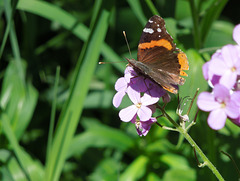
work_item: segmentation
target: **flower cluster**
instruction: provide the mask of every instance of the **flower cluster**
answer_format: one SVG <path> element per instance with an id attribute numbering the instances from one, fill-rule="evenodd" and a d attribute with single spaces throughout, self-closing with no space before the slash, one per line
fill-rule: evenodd
<path id="1" fill-rule="evenodd" d="M 204 77 L 208 82 L 213 89 L 212 93 L 207 92 L 203 92 L 199 95 L 197 103 L 199 108 L 204 111 L 210 112 L 208 119 L 209 126 L 213 129 L 218 130 L 224 127 L 227 118 L 240 127 L 240 89 L 239 85 L 240 79 L 240 24 L 234 28 L 233 33 L 233 38 L 237 45 L 227 45 L 218 50 L 212 55 L 211 60 L 203 65 L 203 73 Z"/>
<path id="2" fill-rule="evenodd" d="M 129 98 L 133 104 L 123 109 L 119 112 L 119 116 L 122 121 L 127 122 L 131 122 L 136 125 L 137 133 L 141 136 L 146 136 L 150 129 L 152 124 L 154 124 L 157 120 L 152 116 L 155 111 L 156 107 L 156 103 L 158 102 L 160 97 L 164 96 L 166 101 L 168 97 L 167 92 L 161 87 L 149 79 L 139 75 L 132 67 L 128 66 L 125 71 L 124 76 L 118 79 L 115 85 L 115 89 L 117 92 L 113 99 L 113 105 L 117 108 L 121 104 L 123 97 L 127 94 Z"/>

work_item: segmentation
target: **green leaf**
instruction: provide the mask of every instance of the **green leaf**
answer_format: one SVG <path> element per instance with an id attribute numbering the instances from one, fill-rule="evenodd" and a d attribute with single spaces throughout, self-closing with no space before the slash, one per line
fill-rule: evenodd
<path id="1" fill-rule="evenodd" d="M 221 46 L 223 46 L 227 44 L 235 44 L 232 37 L 234 25 L 232 23 L 225 21 L 215 21 L 213 24 L 211 29 L 207 36 L 207 38 L 205 42 L 204 47 L 216 47 L 221 48 Z"/>
<path id="2" fill-rule="evenodd" d="M 160 161 L 168 165 L 170 168 L 175 169 L 188 169 L 189 167 L 189 165 L 187 159 L 182 156 L 181 156 L 174 154 L 165 154 L 161 156 L 160 157 Z"/>
<path id="3" fill-rule="evenodd" d="M 16 73 L 18 69 L 16 61 L 11 61 L 9 64 L 5 73 L 2 87 L 1 96 L 1 105 L 2 107 L 5 111 L 11 121 L 11 124 L 18 140 L 21 137 L 29 124 L 36 106 L 37 101 L 38 97 L 38 93 L 36 89 L 33 87 L 31 83 L 27 82 L 26 85 L 23 84 L 20 77 Z M 26 71 L 24 67 L 24 72 Z"/>
<path id="4" fill-rule="evenodd" d="M 124 171 L 121 175 L 120 177 L 120 181 L 131 181 L 138 180 L 143 177 L 146 171 L 147 164 L 148 162 L 148 158 L 145 156 L 140 156 L 136 158 Z"/>
<path id="5" fill-rule="evenodd" d="M 162 181 L 162 180 L 156 173 L 150 172 L 152 173 L 149 173 L 146 180 L 149 181 Z"/>
<path id="6" fill-rule="evenodd" d="M 163 181 L 195 181 L 196 179 L 196 171 L 194 169 L 188 168 L 190 169 L 171 169 L 165 172 L 163 177 Z"/>
<path id="7" fill-rule="evenodd" d="M 112 159 L 108 158 L 100 162 L 100 164 L 98 164 L 94 172 L 89 176 L 90 180 L 96 181 L 94 180 L 100 180 L 109 181 L 118 180 L 118 178 L 119 162 L 116 161 Z"/>
<path id="8" fill-rule="evenodd" d="M 74 79 L 73 83 L 71 87 L 71 92 L 67 102 L 62 111 L 60 116 L 56 132 L 53 142 L 52 148 L 47 164 L 46 180 L 58 180 L 65 161 L 67 152 L 74 133 L 77 127 L 78 121 L 81 115 L 85 98 L 88 92 L 89 87 L 100 53 L 101 48 L 107 32 L 109 12 L 103 10 L 100 16 L 96 22 L 95 26 L 93 26 L 92 31 L 86 44 L 85 44 L 80 56 L 75 70 Z"/>
<path id="9" fill-rule="evenodd" d="M 186 52 L 188 58 L 189 64 L 189 71 L 185 71 L 188 75 L 188 77 L 186 77 L 186 81 L 184 85 L 182 86 L 180 86 L 180 89 L 179 93 L 181 98 L 183 98 L 187 96 L 193 97 L 199 87 L 199 93 L 208 89 L 208 84 L 206 80 L 204 79 L 202 71 L 202 66 L 204 63 L 204 61 L 197 51 L 191 49 Z M 193 104 L 193 106 L 190 113 L 190 119 L 192 120 L 197 110 L 196 99 Z"/>
<path id="10" fill-rule="evenodd" d="M 202 42 L 205 42 L 207 36 L 211 28 L 214 21 L 218 18 L 222 11 L 228 1 L 229 0 L 216 0 L 212 2 L 212 4 L 209 9 L 208 8 L 201 22 L 200 27 L 200 33 L 201 33 L 200 37 L 202 38 Z"/>
<path id="11" fill-rule="evenodd" d="M 106 126 L 100 123 L 90 119 L 84 118 L 83 122 L 87 124 L 85 126 L 87 130 L 85 132 L 78 135 L 74 137 L 69 148 L 68 153 L 68 157 L 70 157 L 75 154 L 80 155 L 88 148 L 90 147 L 105 148 L 103 147 L 110 148 L 114 148 L 123 151 L 125 151 L 130 148 L 134 145 L 134 140 L 130 137 L 128 136 L 120 130 Z"/>

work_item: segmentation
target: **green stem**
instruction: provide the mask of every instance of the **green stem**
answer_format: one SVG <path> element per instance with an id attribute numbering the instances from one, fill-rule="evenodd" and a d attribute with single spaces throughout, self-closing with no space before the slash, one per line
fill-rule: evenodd
<path id="1" fill-rule="evenodd" d="M 196 151 L 202 159 L 204 163 L 198 166 L 204 166 L 206 165 L 220 181 L 224 181 L 224 179 L 216 168 L 210 161 L 207 157 L 188 133 L 187 130 L 182 127 L 177 123 L 166 113 L 164 109 L 162 109 L 159 105 L 158 107 L 162 112 L 163 114 L 176 128 L 185 138 Z"/>

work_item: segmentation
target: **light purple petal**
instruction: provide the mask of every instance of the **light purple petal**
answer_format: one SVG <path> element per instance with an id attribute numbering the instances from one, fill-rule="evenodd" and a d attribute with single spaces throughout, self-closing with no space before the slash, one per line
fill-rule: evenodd
<path id="1" fill-rule="evenodd" d="M 212 129 L 217 130 L 222 129 L 224 127 L 227 117 L 227 116 L 224 110 L 222 109 L 217 109 L 211 112 L 210 113 L 208 119 L 208 124 Z"/>
<path id="2" fill-rule="evenodd" d="M 206 92 L 202 92 L 198 97 L 197 104 L 199 108 L 200 109 L 204 111 L 211 111 L 215 109 L 218 109 L 221 105 L 217 102 L 215 101 L 214 96 L 213 94 Z"/>
<path id="3" fill-rule="evenodd" d="M 127 122 L 131 121 L 137 112 L 138 110 L 136 106 L 134 105 L 132 105 L 128 107 L 123 109 L 119 112 L 119 116 L 122 121 Z"/>
<path id="4" fill-rule="evenodd" d="M 135 90 L 130 86 L 127 91 L 129 97 L 131 101 L 135 104 L 137 104 L 141 102 L 140 94 L 141 93 Z"/>
<path id="5" fill-rule="evenodd" d="M 224 61 L 223 60 L 218 58 L 213 58 L 215 59 L 212 59 L 209 65 L 209 71 L 213 73 L 214 74 L 219 75 L 223 75 L 226 71 L 227 70 L 229 69 L 226 65 Z"/>
<path id="6" fill-rule="evenodd" d="M 122 99 L 126 93 L 124 92 L 126 91 L 120 91 L 116 93 L 113 98 L 113 103 L 114 107 L 118 108 L 121 103 Z"/>
<path id="7" fill-rule="evenodd" d="M 235 72 L 233 72 L 229 70 L 227 70 L 222 76 L 220 79 L 219 83 L 220 81 L 220 85 L 221 84 L 225 86 L 229 89 L 230 89 L 235 85 L 237 78 L 237 73 Z"/>
<path id="8" fill-rule="evenodd" d="M 240 113 L 240 109 L 234 101 L 230 101 L 226 104 L 225 111 L 228 117 L 233 118 L 231 119 L 235 119 L 238 118 Z"/>
<path id="9" fill-rule="evenodd" d="M 240 108 L 240 91 L 234 91 L 232 95 L 231 96 L 231 100 L 234 101 Z"/>
<path id="10" fill-rule="evenodd" d="M 137 74 L 132 67 L 128 66 L 127 66 L 124 73 L 124 77 L 126 81 L 126 82 L 130 83 L 130 79 L 135 76 L 137 75 Z"/>
<path id="11" fill-rule="evenodd" d="M 203 77 L 204 75 L 205 80 L 211 79 L 209 76 L 209 63 L 211 62 L 206 62 L 202 67 Z"/>
<path id="12" fill-rule="evenodd" d="M 146 121 L 150 119 L 152 115 L 152 110 L 149 108 L 143 105 L 142 105 L 140 109 L 138 109 L 137 113 L 140 120 L 142 121 Z"/>
<path id="13" fill-rule="evenodd" d="M 145 106 L 150 105 L 157 103 L 159 100 L 159 98 L 157 97 L 152 97 L 149 95 L 145 93 L 141 99 L 142 105 L 147 105 Z"/>
<path id="14" fill-rule="evenodd" d="M 118 79 L 115 84 L 115 90 L 118 91 L 126 91 L 128 83 L 127 85 L 127 83 L 124 77 L 122 77 Z"/>
<path id="15" fill-rule="evenodd" d="M 233 38 L 235 42 L 239 45 L 240 45 L 240 24 L 236 25 L 233 31 Z"/>
<path id="16" fill-rule="evenodd" d="M 229 45 L 231 44 L 227 45 L 223 47 L 221 52 L 223 57 L 223 59 L 226 65 L 230 68 L 232 68 L 238 60 L 239 54 L 238 49 L 233 45 Z"/>
<path id="17" fill-rule="evenodd" d="M 213 90 L 214 95 L 215 99 L 216 100 L 220 103 L 225 102 L 230 100 L 230 93 L 229 89 L 227 89 L 224 85 L 218 84 L 216 84 Z"/>
<path id="18" fill-rule="evenodd" d="M 221 49 L 219 49 L 212 55 L 211 59 L 217 58 L 222 59 Z"/>

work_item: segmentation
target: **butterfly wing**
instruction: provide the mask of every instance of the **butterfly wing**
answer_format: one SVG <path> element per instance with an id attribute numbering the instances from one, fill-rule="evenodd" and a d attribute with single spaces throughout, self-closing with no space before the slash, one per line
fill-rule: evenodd
<path id="1" fill-rule="evenodd" d="M 173 93 L 177 93 L 177 89 L 172 85 L 182 85 L 185 80 L 180 76 L 188 76 L 183 70 L 188 70 L 188 63 L 186 55 L 178 49 L 176 47 L 171 36 L 168 33 L 165 27 L 165 23 L 163 19 L 159 16 L 156 15 L 150 18 L 148 22 L 143 30 L 142 36 L 141 36 L 138 48 L 138 61 L 142 62 L 146 66 L 148 67 L 150 71 L 144 72 L 149 77 L 159 84 L 168 91 Z"/>

